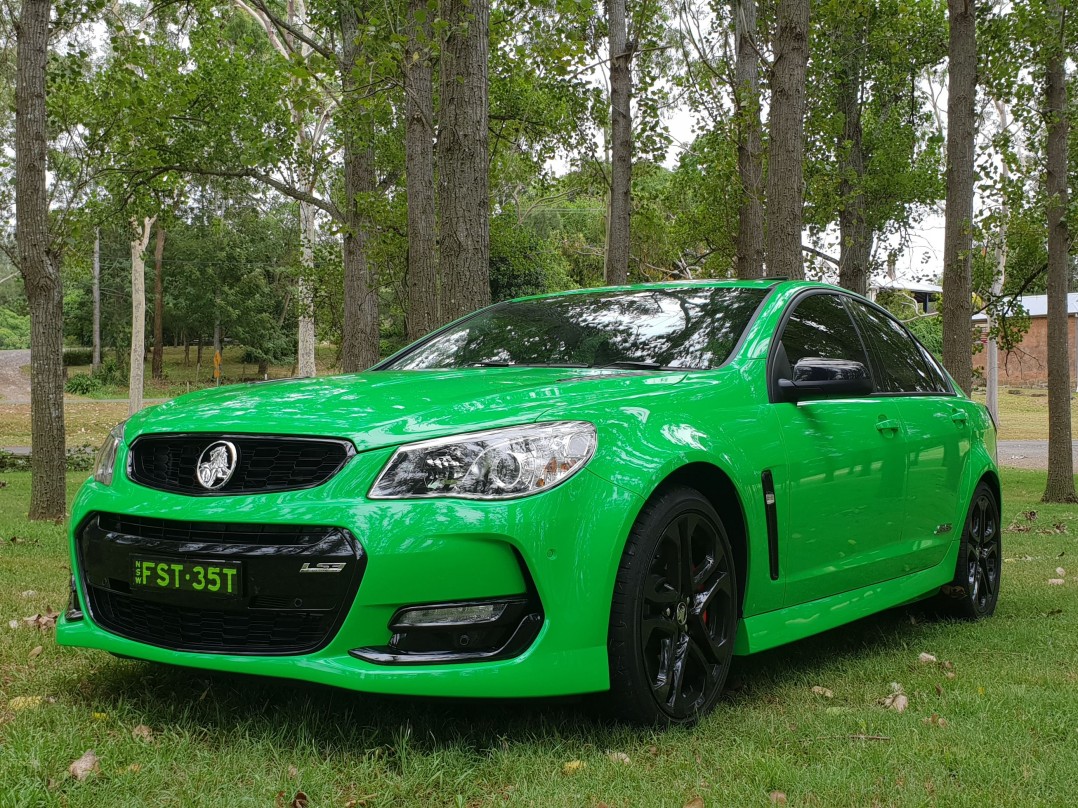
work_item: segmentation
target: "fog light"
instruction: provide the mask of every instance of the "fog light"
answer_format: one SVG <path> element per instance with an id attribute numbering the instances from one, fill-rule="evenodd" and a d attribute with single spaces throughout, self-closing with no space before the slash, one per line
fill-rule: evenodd
<path id="1" fill-rule="evenodd" d="M 460 604 L 429 608 L 415 608 L 400 612 L 393 622 L 393 628 L 398 630 L 406 628 L 428 628 L 478 624 L 494 622 L 501 618 L 508 606 L 505 602 L 468 605 Z"/>

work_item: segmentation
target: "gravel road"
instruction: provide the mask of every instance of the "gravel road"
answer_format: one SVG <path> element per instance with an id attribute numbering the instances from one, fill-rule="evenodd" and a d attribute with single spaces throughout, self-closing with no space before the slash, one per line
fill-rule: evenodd
<path id="1" fill-rule="evenodd" d="M 21 367 L 30 364 L 30 349 L 23 350 L 10 350 L 0 351 L 0 401 L 6 404 L 30 404 L 30 385 L 29 378 L 20 371 Z"/>
<path id="2" fill-rule="evenodd" d="M 998 461 L 1001 466 L 1041 470 L 1048 470 L 1048 441 L 1010 440 L 1000 440 L 997 445 L 998 451 Z M 1078 441 L 1073 441 L 1072 448 L 1076 470 L 1078 468 Z"/>

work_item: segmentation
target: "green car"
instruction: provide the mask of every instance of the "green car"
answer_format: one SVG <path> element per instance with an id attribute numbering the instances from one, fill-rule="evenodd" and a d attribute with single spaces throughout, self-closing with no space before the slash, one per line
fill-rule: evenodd
<path id="1" fill-rule="evenodd" d="M 193 393 L 144 411 L 113 431 L 72 508 L 72 599 L 58 629 L 59 643 L 175 665 L 306 680 L 368 692 L 453 697 L 524 697 L 603 692 L 620 719 L 647 724 L 691 723 L 709 710 L 721 693 L 733 656 L 769 649 L 898 605 L 935 596 L 958 617 L 977 618 L 994 612 L 1000 585 L 1000 490 L 993 425 L 985 409 L 962 394 L 931 355 L 886 311 L 841 289 L 820 284 L 767 279 L 681 283 L 579 291 L 498 303 L 451 324 L 361 374 L 234 386 Z"/>

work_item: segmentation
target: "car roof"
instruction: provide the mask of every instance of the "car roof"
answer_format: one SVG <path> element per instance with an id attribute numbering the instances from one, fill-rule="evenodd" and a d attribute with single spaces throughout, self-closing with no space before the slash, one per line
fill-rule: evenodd
<path id="1" fill-rule="evenodd" d="M 818 288 L 839 289 L 833 285 L 813 281 L 795 280 L 784 278 L 771 277 L 758 279 L 714 279 L 684 280 L 612 286 L 582 288 L 563 291 L 518 297 L 503 302 L 510 303 L 575 295 L 625 291 L 670 290 L 700 288 L 745 288 L 769 290 L 781 286 L 785 288 Z"/>

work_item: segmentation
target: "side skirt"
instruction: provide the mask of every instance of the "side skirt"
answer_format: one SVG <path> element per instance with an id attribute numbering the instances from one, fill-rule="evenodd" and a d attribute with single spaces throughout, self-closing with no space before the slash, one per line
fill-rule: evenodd
<path id="1" fill-rule="evenodd" d="M 954 573 L 954 559 L 949 552 L 944 561 L 932 568 L 867 587 L 766 613 L 744 618 L 740 623 L 734 646 L 734 654 L 745 655 L 766 650 L 814 635 L 896 606 L 930 597 L 952 580 Z"/>

